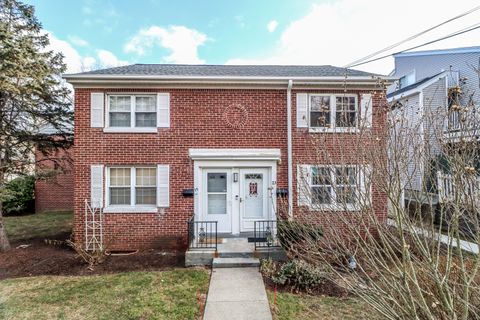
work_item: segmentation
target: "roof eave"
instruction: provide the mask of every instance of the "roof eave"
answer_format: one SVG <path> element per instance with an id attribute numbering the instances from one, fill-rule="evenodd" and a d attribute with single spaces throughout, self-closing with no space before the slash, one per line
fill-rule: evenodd
<path id="1" fill-rule="evenodd" d="M 405 91 L 395 94 L 395 91 L 389 98 L 387 95 L 387 100 L 390 102 L 406 98 L 407 97 L 420 93 L 423 89 L 431 85 L 441 79 L 446 77 L 448 71 L 445 71 L 440 73 L 436 76 L 429 80 L 407 91 Z"/>
<path id="2" fill-rule="evenodd" d="M 217 76 L 160 76 L 156 75 L 152 76 L 144 75 L 89 75 L 67 74 L 62 77 L 73 85 L 82 84 L 110 84 L 114 83 L 121 84 L 131 83 L 160 84 L 162 83 L 191 84 L 199 83 L 204 84 L 250 84 L 254 85 L 259 84 L 281 84 L 288 83 L 288 80 L 292 80 L 298 84 L 317 84 L 352 83 L 370 84 L 378 83 L 379 79 L 383 80 L 388 85 L 394 81 L 394 77 L 374 76 L 354 76 L 314 77 L 261 77 L 257 76 L 253 77 Z"/>

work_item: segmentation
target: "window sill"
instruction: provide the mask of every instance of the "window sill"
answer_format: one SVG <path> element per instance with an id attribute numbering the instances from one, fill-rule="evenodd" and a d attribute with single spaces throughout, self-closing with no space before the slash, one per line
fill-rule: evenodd
<path id="1" fill-rule="evenodd" d="M 356 128 L 315 128 L 309 127 L 309 133 L 359 133 L 360 131 L 360 129 Z"/>
<path id="2" fill-rule="evenodd" d="M 141 128 L 121 127 L 107 127 L 102 130 L 106 133 L 155 133 L 159 132 L 157 127 L 151 128 Z"/>
<path id="3" fill-rule="evenodd" d="M 311 205 L 309 207 L 310 211 L 321 211 L 340 212 L 352 212 L 359 211 L 362 209 L 358 206 L 350 206 L 344 207 L 346 206 L 332 205 L 319 205 L 315 206 Z"/>
<path id="4" fill-rule="evenodd" d="M 103 213 L 157 213 L 159 209 L 155 206 L 108 206 L 103 209 Z"/>

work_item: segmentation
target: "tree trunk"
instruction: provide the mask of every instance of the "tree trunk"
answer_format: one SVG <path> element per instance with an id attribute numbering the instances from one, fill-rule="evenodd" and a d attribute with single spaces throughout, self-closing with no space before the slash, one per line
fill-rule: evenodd
<path id="1" fill-rule="evenodd" d="M 1 200 L 0 202 L 0 252 L 7 251 L 10 249 L 10 244 L 6 233 L 6 229 L 3 222 L 3 218 L 2 209 L 3 211 Z"/>

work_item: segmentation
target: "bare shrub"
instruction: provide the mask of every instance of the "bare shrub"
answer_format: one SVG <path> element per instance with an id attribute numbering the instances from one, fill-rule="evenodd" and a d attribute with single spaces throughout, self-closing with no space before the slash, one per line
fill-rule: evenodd
<path id="1" fill-rule="evenodd" d="M 477 107 L 470 96 L 458 88 L 451 90 L 449 106 L 435 98 L 437 93 L 446 92 L 440 81 L 438 85 L 431 88 L 431 96 L 423 96 L 423 110 L 408 97 L 374 109 L 375 124 L 372 128 L 359 124 L 359 129 L 353 133 L 312 135 L 305 143 L 315 152 L 315 156 L 308 160 L 309 166 L 299 175 L 297 200 L 300 206 L 294 214 L 295 220 L 290 223 L 291 237 L 302 241 L 290 241 L 286 247 L 289 256 L 326 269 L 331 280 L 347 288 L 387 319 L 471 319 L 480 317 L 479 256 L 465 251 L 462 246 L 465 239 L 478 246 L 480 242 L 479 210 L 480 206 L 478 169 L 479 165 L 478 126 Z M 322 239 L 313 238 L 309 231 L 300 227 L 306 220 L 315 222 L 322 227 Z M 383 83 L 379 82 L 379 90 L 371 93 L 378 102 L 385 98 Z M 386 124 L 383 129 L 380 124 L 383 120 Z"/>

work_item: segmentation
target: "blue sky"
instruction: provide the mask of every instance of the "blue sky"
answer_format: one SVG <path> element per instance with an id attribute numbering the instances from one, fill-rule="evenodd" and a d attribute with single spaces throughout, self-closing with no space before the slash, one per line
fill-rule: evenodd
<path id="1" fill-rule="evenodd" d="M 35 6 L 37 16 L 50 36 L 53 49 L 64 53 L 70 72 L 133 63 L 284 64 L 329 64 L 341 66 L 461 12 L 465 11 L 476 5 L 476 0 L 463 0 L 452 9 L 447 2 L 428 0 L 419 1 L 409 0 L 400 1 L 382 0 L 274 0 L 211 1 L 101 0 L 30 0 L 26 2 Z M 410 45 L 433 39 L 480 21 L 478 12 L 416 41 Z M 464 36 L 427 47 L 424 49 L 480 45 L 480 32 L 473 32 Z M 393 68 L 392 59 L 388 59 L 359 68 L 369 71 L 387 73 Z M 424 15 L 427 9 L 430 15 Z"/>

